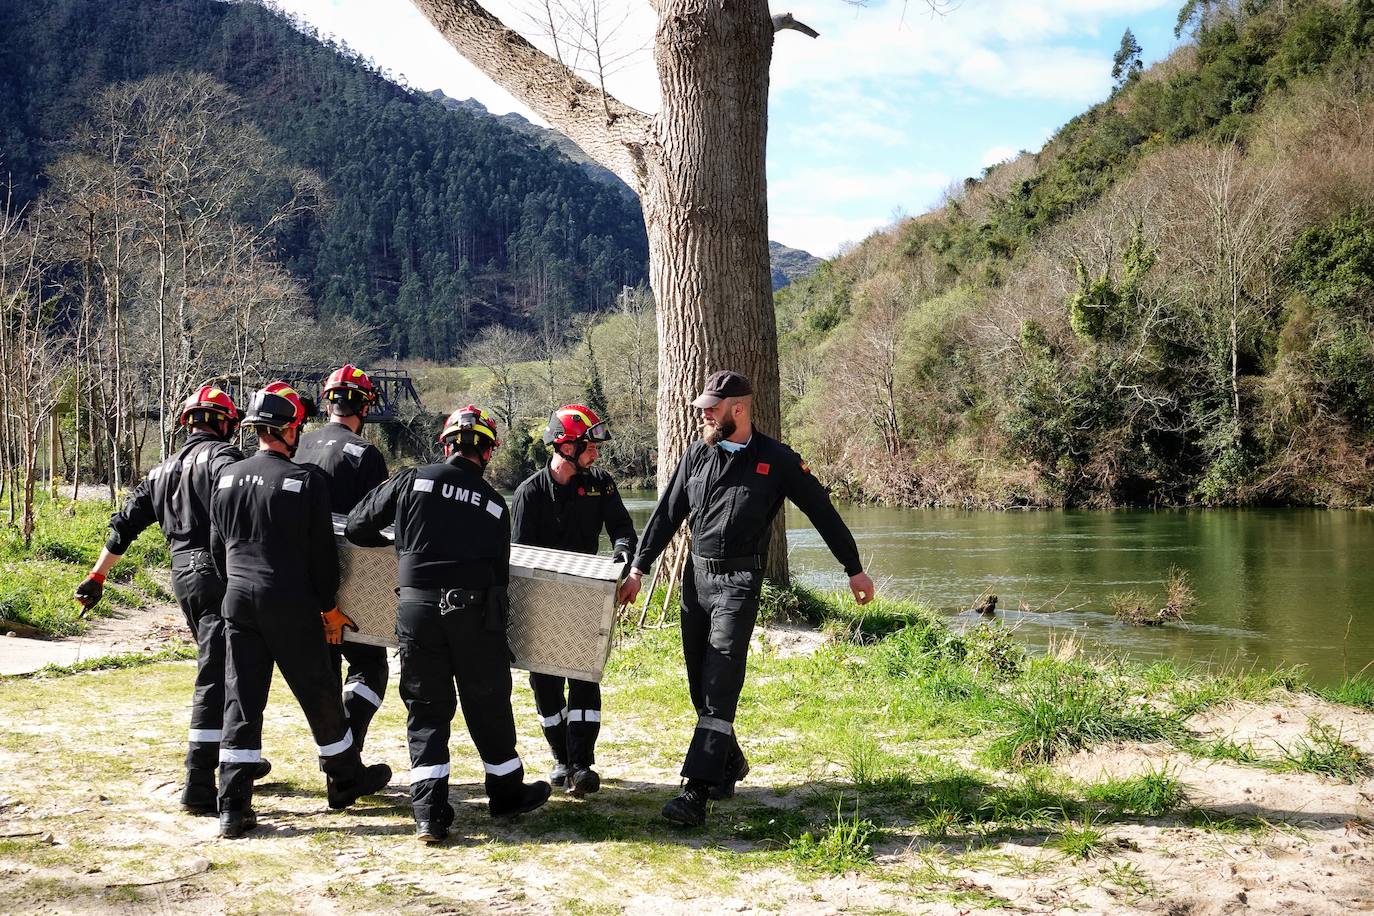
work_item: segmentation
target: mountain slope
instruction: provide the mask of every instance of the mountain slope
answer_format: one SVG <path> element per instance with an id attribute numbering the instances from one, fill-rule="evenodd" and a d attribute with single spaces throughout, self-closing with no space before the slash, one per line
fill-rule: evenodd
<path id="1" fill-rule="evenodd" d="M 373 66 L 258 3 L 208 0 L 52 0 L 43 4 L 0 0 L 0 152 L 21 203 L 42 191 L 44 170 L 61 151 L 61 140 L 83 120 L 87 101 L 106 84 L 169 72 L 202 69 L 224 82 L 242 99 L 246 113 L 295 163 L 318 172 L 328 183 L 332 204 L 320 221 L 294 224 L 278 238 L 280 259 L 306 283 L 321 315 L 347 314 L 380 327 L 388 353 L 446 359 L 460 351 L 477 327 L 495 320 L 514 324 L 558 321 L 571 312 L 604 308 L 622 287 L 646 280 L 647 243 L 637 203 L 609 185 L 591 180 L 581 168 L 496 120 L 457 110 L 387 81 Z"/>

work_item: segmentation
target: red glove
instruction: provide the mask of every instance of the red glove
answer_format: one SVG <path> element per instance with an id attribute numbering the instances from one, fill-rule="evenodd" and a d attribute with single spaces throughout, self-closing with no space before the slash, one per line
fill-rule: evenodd
<path id="1" fill-rule="evenodd" d="M 324 630 L 325 640 L 329 645 L 341 645 L 344 629 L 350 629 L 357 633 L 359 628 L 353 620 L 336 606 L 330 610 L 321 614 Z"/>

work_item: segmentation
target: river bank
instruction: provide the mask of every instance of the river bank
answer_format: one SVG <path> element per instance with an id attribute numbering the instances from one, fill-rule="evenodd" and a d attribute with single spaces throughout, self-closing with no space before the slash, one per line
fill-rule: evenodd
<path id="1" fill-rule="evenodd" d="M 1199 673 L 1085 655 L 1071 642 L 1046 657 L 1029 657 L 995 624 L 958 634 L 918 607 L 893 603 L 862 611 L 795 592 L 770 595 L 768 620 L 756 635 L 738 725 L 753 770 L 735 800 L 714 805 L 706 829 L 681 832 L 659 819 L 657 809 L 676 788 L 678 759 L 692 726 L 675 627 L 623 633 L 604 682 L 606 715 L 598 754 L 606 788 L 583 803 L 562 797 L 514 823 L 492 823 L 482 806 L 480 766 L 458 728 L 453 742 L 455 838 L 442 848 L 426 849 L 412 839 L 405 785 L 404 712 L 392 688 L 372 729 L 368 757 L 388 762 L 400 774 L 386 792 L 347 814 L 327 811 L 308 733 L 283 684 L 276 684 L 263 738 L 275 769 L 256 802 L 264 825 L 246 841 L 218 841 L 213 820 L 182 815 L 175 807 L 191 663 L 163 662 L 132 669 L 0 681 L 0 867 L 12 911 L 327 912 L 955 912 L 1342 913 L 1374 907 L 1367 875 L 1374 866 L 1374 684 L 1352 681 L 1338 703 L 1307 693 L 1285 673 Z M 545 754 L 531 702 L 517 671 L 515 701 L 522 753 L 531 772 L 542 770 Z"/>

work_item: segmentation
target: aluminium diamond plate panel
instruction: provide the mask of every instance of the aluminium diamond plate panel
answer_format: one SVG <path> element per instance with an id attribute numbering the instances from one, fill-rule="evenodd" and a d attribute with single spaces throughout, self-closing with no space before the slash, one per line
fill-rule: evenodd
<path id="1" fill-rule="evenodd" d="M 600 682 L 610 650 L 615 616 L 615 592 L 623 565 L 604 557 L 512 544 L 509 595 L 508 641 L 516 668 Z M 359 625 L 359 632 L 345 632 L 348 641 L 395 647 L 397 565 L 393 548 L 360 548 L 343 539 L 345 516 L 335 515 L 334 522 L 340 553 L 342 579 L 338 597 L 339 607 Z"/>

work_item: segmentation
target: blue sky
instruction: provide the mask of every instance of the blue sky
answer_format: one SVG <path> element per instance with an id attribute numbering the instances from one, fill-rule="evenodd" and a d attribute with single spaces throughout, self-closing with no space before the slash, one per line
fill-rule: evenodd
<path id="1" fill-rule="evenodd" d="M 774 2 L 774 12 L 789 11 L 822 34 L 815 41 L 791 30 L 778 34 L 773 58 L 769 137 L 770 237 L 826 257 L 904 214 L 915 215 L 937 204 L 945 187 L 1021 149 L 1037 150 L 1057 127 L 1110 92 L 1111 59 L 1127 26 L 1135 32 L 1148 63 L 1166 56 L 1176 45 L 1171 29 L 1181 0 L 965 0 L 934 16 L 921 0 L 878 0 L 859 7 L 837 0 Z M 339 39 L 420 90 L 439 88 L 454 98 L 474 97 L 495 112 L 517 111 L 536 121 L 532 113 L 460 58 L 407 0 L 277 0 L 278 6 Z M 645 111 L 657 109 L 656 86 L 649 51 L 654 21 L 647 0 L 598 0 L 606 20 L 622 24 L 614 38 L 626 60 L 607 83 L 616 95 Z M 525 0 L 492 0 L 487 7 L 540 46 L 550 45 L 535 21 L 542 6 Z"/>

